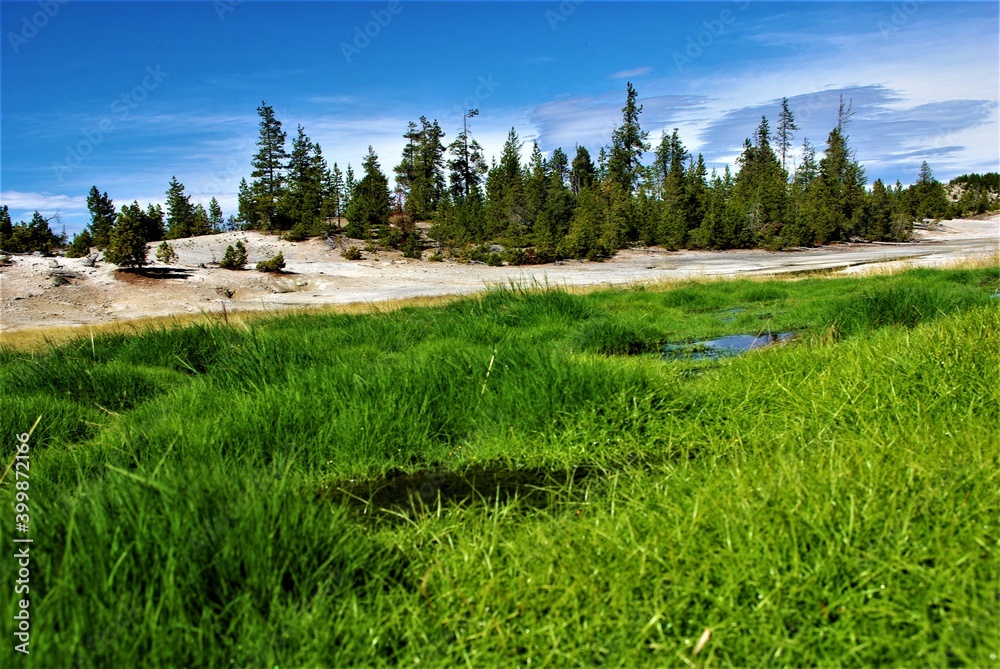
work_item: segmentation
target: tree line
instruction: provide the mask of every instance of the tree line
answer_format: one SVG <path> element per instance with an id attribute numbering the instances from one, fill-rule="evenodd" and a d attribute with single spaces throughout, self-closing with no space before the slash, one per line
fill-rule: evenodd
<path id="1" fill-rule="evenodd" d="M 669 249 L 791 248 L 854 240 L 901 241 L 909 237 L 915 220 L 980 214 L 997 206 L 997 175 L 968 175 L 954 179 L 948 188 L 936 180 L 925 161 L 914 186 L 888 185 L 878 179 L 868 188 L 864 168 L 849 145 L 848 129 L 853 113 L 850 102 L 841 99 L 836 120 L 821 154 L 806 139 L 798 166 L 788 171 L 797 125 L 787 98 L 783 99 L 774 130 L 765 116 L 745 143 L 735 171 L 708 172 L 703 155 L 691 155 L 676 130 L 662 136 L 654 149 L 641 125 L 637 91 L 628 83 L 621 122 L 613 131 L 610 144 L 600 148 L 596 160 L 585 146 L 576 146 L 573 159 L 560 147 L 546 157 L 534 143 L 527 164 L 521 162 L 522 141 L 512 127 L 499 158 L 488 165 L 469 125 L 479 111 L 467 110 L 457 137 L 448 145 L 439 123 L 423 117 L 407 126 L 405 144 L 392 189 L 371 146 L 362 164 L 362 177 L 356 181 L 350 164 L 343 174 L 336 163 L 329 169 L 318 144 L 312 142 L 301 126 L 288 154 L 282 125 L 266 102 L 259 107 L 260 133 L 250 182 L 241 182 L 238 221 L 246 228 L 282 232 L 290 239 L 339 232 L 386 247 L 409 250 L 422 243 L 415 222 L 430 221 L 428 236 L 460 254 L 471 246 L 499 243 L 507 248 L 511 260 L 546 262 L 561 258 L 601 258 L 630 245 L 661 245 Z M 653 157 L 648 165 L 642 161 L 651 149 Z"/>
<path id="2" fill-rule="evenodd" d="M 266 101 L 258 107 L 259 134 L 249 182 L 240 180 L 237 213 L 226 220 L 215 197 L 206 208 L 193 202 L 175 176 L 167 187 L 165 212 L 159 205 L 131 203 L 117 211 L 108 194 L 94 186 L 86 199 L 92 222 L 72 239 L 67 255 L 86 255 L 92 247 L 115 249 L 127 241 L 132 244 L 243 229 L 275 232 L 294 242 L 318 235 L 341 234 L 418 257 L 427 240 L 416 223 L 429 221 L 425 236 L 450 249 L 455 257 L 481 257 L 490 244 L 504 245 L 508 263 L 547 262 L 563 258 L 603 258 L 632 245 L 661 245 L 669 249 L 791 248 L 854 240 L 901 241 L 910 237 L 914 221 L 981 214 L 999 206 L 1000 174 L 962 175 L 944 186 L 924 161 L 913 186 L 888 185 L 877 179 L 869 188 L 864 168 L 849 145 L 851 102 L 842 100 L 822 153 L 805 139 L 797 166 L 788 169 L 798 125 L 787 98 L 783 99 L 774 127 L 765 115 L 745 142 L 735 170 L 707 171 L 703 155 L 689 153 L 677 131 L 663 134 L 654 148 L 640 122 L 642 110 L 635 88 L 628 82 L 621 121 L 595 158 L 585 146 L 575 145 L 573 159 L 560 147 L 546 157 L 535 142 L 526 165 L 520 160 L 523 144 L 512 127 L 499 157 L 488 163 L 471 127 L 479 110 L 466 110 L 457 137 L 447 145 L 440 124 L 423 116 L 408 125 L 401 160 L 393 169 L 395 184 L 392 188 L 372 146 L 364 158 L 358 179 L 349 163 L 343 172 L 335 161 L 331 166 L 300 124 L 289 150 L 286 132 Z M 47 220 L 36 212 L 31 222 L 12 225 L 5 206 L 0 209 L 0 250 L 50 252 L 67 241 L 51 232 Z"/>

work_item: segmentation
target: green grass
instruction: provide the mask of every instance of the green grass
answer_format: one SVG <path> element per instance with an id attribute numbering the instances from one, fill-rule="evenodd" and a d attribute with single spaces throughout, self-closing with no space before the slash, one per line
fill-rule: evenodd
<path id="1" fill-rule="evenodd" d="M 442 306 L 366 315 L 294 315 L 237 326 L 207 325 L 87 338 L 40 353 L 0 351 L 0 419 L 9 459 L 15 437 L 42 416 L 31 442 L 31 655 L 4 662 L 32 667 L 675 666 L 993 666 L 1000 649 L 998 542 L 1000 363 L 1000 270 L 912 270 L 889 277 L 693 283 L 670 289 L 612 290 L 584 295 L 510 287 Z M 718 361 L 664 360 L 659 351 L 666 343 L 771 331 L 795 331 L 794 343 Z M 420 500 L 381 511 L 355 498 L 359 487 L 399 486 L 400 500 L 419 487 Z M 475 472 L 485 484 L 461 504 L 443 472 Z M 0 526 L 0 542 L 13 547 L 13 472 L 0 489 L 10 516 Z M 17 600 L 12 587 L 0 605 L 6 639 L 12 639 Z M 12 550 L 5 550 L 5 573 L 17 572 Z M 712 638 L 696 656 L 694 647 L 707 628 Z"/>

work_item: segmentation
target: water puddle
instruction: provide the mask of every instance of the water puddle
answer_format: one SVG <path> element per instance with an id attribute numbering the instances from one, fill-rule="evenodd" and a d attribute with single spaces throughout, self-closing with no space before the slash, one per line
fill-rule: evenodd
<path id="1" fill-rule="evenodd" d="M 503 503 L 515 499 L 536 508 L 553 505 L 556 495 L 572 494 L 574 486 L 596 472 L 595 468 L 582 466 L 569 469 L 526 468 L 514 469 L 489 469 L 478 465 L 461 472 L 444 469 L 433 469 L 410 473 L 396 472 L 377 480 L 341 485 L 333 488 L 331 496 L 335 501 L 345 504 L 355 512 L 368 516 L 394 516 L 411 517 L 441 508 L 474 502 Z"/>
<path id="2" fill-rule="evenodd" d="M 795 336 L 792 332 L 752 335 L 732 335 L 704 341 L 666 345 L 663 349 L 664 357 L 669 360 L 686 359 L 690 360 L 717 359 L 735 355 L 789 341 Z"/>

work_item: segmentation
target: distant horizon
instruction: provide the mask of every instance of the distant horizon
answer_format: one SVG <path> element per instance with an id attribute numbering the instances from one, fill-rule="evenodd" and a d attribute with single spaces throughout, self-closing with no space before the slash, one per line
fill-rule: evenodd
<path id="1" fill-rule="evenodd" d="M 545 154 L 585 145 L 595 158 L 621 117 L 627 80 L 633 82 L 644 108 L 639 120 L 653 147 L 675 127 L 691 154 L 703 153 L 709 169 L 737 168 L 734 160 L 765 114 L 774 128 L 782 97 L 787 97 L 799 124 L 790 172 L 806 137 L 821 154 L 835 124 L 840 95 L 854 102 L 849 141 L 871 182 L 912 184 L 924 160 L 943 183 L 960 174 L 999 171 L 998 5 L 994 2 L 769 3 L 729 2 L 620 3 L 581 1 L 512 4 L 469 2 L 286 3 L 239 1 L 150 3 L 140 2 L 95 3 L 52 0 L 51 4 L 4 2 L 0 8 L 3 38 L 0 151 L 0 199 L 15 221 L 57 213 L 70 235 L 89 223 L 85 197 L 94 185 L 117 205 L 163 203 L 170 176 L 177 176 L 197 204 L 217 197 L 227 217 L 235 212 L 239 179 L 249 178 L 258 128 L 257 106 L 266 100 L 292 141 L 298 124 L 321 146 L 328 163 L 358 169 L 370 144 L 391 183 L 401 156 L 407 123 L 423 116 L 440 121 L 448 142 L 456 136 L 464 107 L 480 108 L 470 127 L 489 157 L 497 157 L 512 125 L 524 143 L 525 161 L 535 140 Z"/>

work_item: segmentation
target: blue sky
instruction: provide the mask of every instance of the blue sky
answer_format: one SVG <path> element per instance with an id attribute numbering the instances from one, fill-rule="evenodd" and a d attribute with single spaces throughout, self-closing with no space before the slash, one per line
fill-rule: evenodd
<path id="1" fill-rule="evenodd" d="M 763 115 L 774 121 L 783 95 L 789 98 L 800 127 L 795 144 L 807 138 L 821 150 L 835 121 L 839 95 L 852 99 L 855 116 L 848 133 L 870 179 L 912 182 L 923 159 L 942 181 L 965 172 L 997 171 L 1000 146 L 997 2 L 758 2 L 754 0 L 619 3 L 584 0 L 503 3 L 465 2 L 288 3 L 221 0 L 214 2 L 85 2 L 81 0 L 45 0 L 29 3 L 3 2 L 0 101 L 0 203 L 9 204 L 13 218 L 27 220 L 34 209 L 59 216 L 71 234 L 88 223 L 85 194 L 95 184 L 118 204 L 163 202 L 169 178 L 175 174 L 198 203 L 217 196 L 226 214 L 234 213 L 239 179 L 248 177 L 257 134 L 257 106 L 266 99 L 292 139 L 300 123 L 330 161 L 358 166 L 370 143 L 388 176 L 399 159 L 408 120 L 438 118 L 450 141 L 458 130 L 464 105 L 481 109 L 471 128 L 489 155 L 497 155 L 512 125 L 526 142 L 537 140 L 543 151 L 583 144 L 595 155 L 620 119 L 627 80 L 634 83 L 644 108 L 640 121 L 653 141 L 676 126 L 690 151 L 704 153 L 711 168 L 731 164 Z"/>

